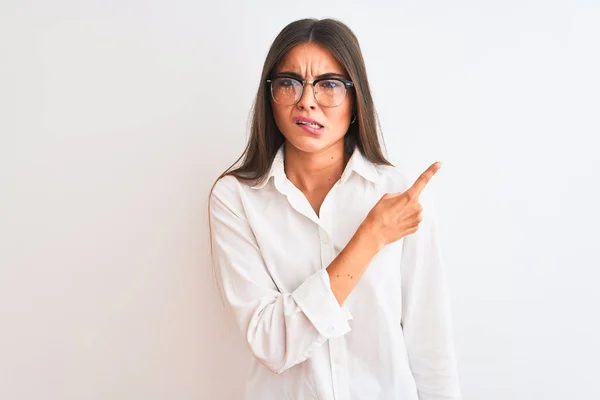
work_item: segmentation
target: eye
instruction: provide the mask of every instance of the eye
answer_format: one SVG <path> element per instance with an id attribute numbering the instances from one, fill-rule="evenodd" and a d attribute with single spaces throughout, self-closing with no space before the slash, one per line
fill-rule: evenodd
<path id="1" fill-rule="evenodd" d="M 276 85 L 280 87 L 285 88 L 291 87 L 299 85 L 299 83 L 297 80 L 290 78 L 278 78 L 276 81 Z"/>
<path id="2" fill-rule="evenodd" d="M 342 83 L 336 80 L 325 80 L 320 82 L 319 81 L 319 86 L 325 89 L 331 90 L 336 89 L 342 86 Z"/>

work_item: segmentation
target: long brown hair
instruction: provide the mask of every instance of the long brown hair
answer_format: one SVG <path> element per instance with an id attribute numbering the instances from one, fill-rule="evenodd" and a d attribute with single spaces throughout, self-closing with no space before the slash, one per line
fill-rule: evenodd
<path id="1" fill-rule="evenodd" d="M 275 156 L 285 139 L 275 123 L 270 100 L 270 93 L 266 82 L 289 51 L 296 45 L 309 42 L 318 44 L 327 49 L 344 68 L 353 82 L 355 91 L 353 111 L 356 117 L 355 123 L 351 124 L 345 136 L 345 149 L 348 154 L 357 146 L 367 160 L 380 165 L 392 165 L 384 156 L 380 139 L 383 140 L 367 77 L 367 73 L 359 43 L 355 35 L 347 25 L 334 19 L 303 19 L 292 22 L 284 27 L 272 43 L 264 63 L 255 100 L 253 105 L 249 139 L 242 155 L 224 172 L 216 180 L 211 189 L 209 196 L 209 227 L 211 239 L 211 256 L 212 254 L 212 233 L 210 221 L 210 197 L 216 183 L 222 178 L 231 174 L 240 180 L 254 185 L 268 174 Z M 241 161 L 240 165 L 235 167 Z"/>

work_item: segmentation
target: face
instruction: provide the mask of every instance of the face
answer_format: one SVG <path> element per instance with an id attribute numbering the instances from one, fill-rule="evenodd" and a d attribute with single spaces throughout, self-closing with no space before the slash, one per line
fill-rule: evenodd
<path id="1" fill-rule="evenodd" d="M 344 96 L 339 95 L 341 87 L 336 89 L 336 85 L 344 85 L 336 81 L 324 81 L 316 88 L 318 99 L 323 103 L 331 103 L 331 99 L 337 96 L 337 100 L 331 104 L 341 103 L 334 107 L 326 107 L 316 101 L 314 92 L 315 88 L 309 84 L 305 84 L 301 99 L 295 104 L 289 105 L 279 104 L 270 97 L 276 124 L 289 143 L 300 151 L 314 153 L 322 151 L 337 145 L 343 146 L 343 139 L 347 131 L 352 117 L 353 89 L 348 87 Z M 326 48 L 314 43 L 306 43 L 298 45 L 291 49 L 279 65 L 275 72 L 274 77 L 284 75 L 290 77 L 312 81 L 323 76 L 350 79 L 344 69 Z M 295 91 L 289 85 L 290 81 L 284 81 L 276 86 L 272 85 L 274 90 Z M 317 125 L 311 124 L 315 121 Z"/>

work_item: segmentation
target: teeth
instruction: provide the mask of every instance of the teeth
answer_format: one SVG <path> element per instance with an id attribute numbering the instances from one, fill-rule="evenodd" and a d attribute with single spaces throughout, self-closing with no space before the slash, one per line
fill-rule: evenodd
<path id="1" fill-rule="evenodd" d="M 308 125 L 315 128 L 321 128 L 321 126 L 317 124 L 311 123 L 300 121 L 297 123 L 303 125 Z"/>

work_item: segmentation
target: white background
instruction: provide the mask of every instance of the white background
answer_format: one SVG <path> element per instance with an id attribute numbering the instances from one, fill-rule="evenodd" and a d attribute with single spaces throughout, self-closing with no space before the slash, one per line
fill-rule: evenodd
<path id="1" fill-rule="evenodd" d="M 281 28 L 293 20 L 309 16 L 339 18 L 356 32 L 361 44 L 391 160 L 412 179 L 437 159 L 444 164 L 428 188 L 435 198 L 452 301 L 457 351 L 464 397 L 473 400 L 552 400 L 600 398 L 597 382 L 600 355 L 599 224 L 600 5 L 595 1 L 482 1 L 342 2 L 306 1 L 293 3 L 228 1 L 206 4 L 196 1 L 1 1 L 0 6 L 0 397 L 4 400 L 145 400 L 240 399 L 248 355 L 238 332 L 214 290 L 208 254 L 207 195 L 214 178 L 235 160 L 245 145 L 247 121 L 266 51 Z"/>

